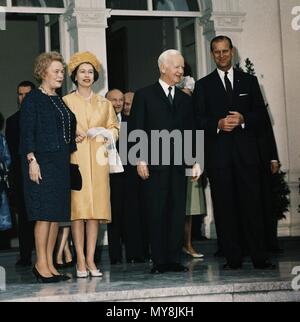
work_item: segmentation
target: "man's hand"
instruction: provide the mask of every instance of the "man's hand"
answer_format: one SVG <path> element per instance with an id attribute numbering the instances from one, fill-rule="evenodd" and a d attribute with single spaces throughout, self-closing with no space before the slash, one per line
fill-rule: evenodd
<path id="1" fill-rule="evenodd" d="M 271 164 L 271 172 L 273 175 L 278 173 L 280 169 L 280 163 L 277 161 L 272 161 Z"/>
<path id="2" fill-rule="evenodd" d="M 194 182 L 197 182 L 199 179 L 202 173 L 200 165 L 197 163 L 193 166 L 192 173 L 192 180 L 190 181 Z"/>
<path id="3" fill-rule="evenodd" d="M 230 111 L 230 115 L 227 116 L 228 119 L 234 124 L 236 124 L 236 127 L 241 125 L 245 123 L 245 121 L 243 115 L 238 112 Z"/>
<path id="4" fill-rule="evenodd" d="M 148 167 L 146 163 L 142 161 L 138 163 L 137 167 L 138 175 L 144 180 L 148 180 L 150 176 Z"/>
<path id="5" fill-rule="evenodd" d="M 245 122 L 244 119 L 244 118 L 240 113 L 236 112 L 230 112 L 230 116 L 229 114 L 226 118 L 220 120 L 218 124 L 218 129 L 223 131 L 226 132 L 231 132 L 237 127 L 241 125 Z"/>

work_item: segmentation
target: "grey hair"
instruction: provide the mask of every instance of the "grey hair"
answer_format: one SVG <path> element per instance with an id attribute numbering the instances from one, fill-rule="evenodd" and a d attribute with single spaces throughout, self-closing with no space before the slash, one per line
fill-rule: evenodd
<path id="1" fill-rule="evenodd" d="M 166 63 L 166 62 L 171 56 L 175 56 L 178 55 L 182 56 L 181 52 L 178 52 L 180 51 L 173 49 L 169 49 L 171 50 L 164 51 L 160 56 L 158 59 L 158 66 L 160 70 L 161 68 L 161 66 Z"/>

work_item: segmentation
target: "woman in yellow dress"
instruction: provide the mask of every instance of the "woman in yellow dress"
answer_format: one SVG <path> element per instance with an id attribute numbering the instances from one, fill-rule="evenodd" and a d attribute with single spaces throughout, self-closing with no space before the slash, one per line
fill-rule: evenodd
<path id="1" fill-rule="evenodd" d="M 108 142 L 103 136 L 97 136 L 92 138 L 88 136 L 88 131 L 100 127 L 109 130 L 116 141 L 119 133 L 119 123 L 113 108 L 110 102 L 99 95 L 93 93 L 92 86 L 98 79 L 101 68 L 101 64 L 95 55 L 89 52 L 84 52 L 73 55 L 68 66 L 69 75 L 77 87 L 76 91 L 64 97 L 64 101 L 76 116 L 77 122 L 77 146 L 78 150 L 72 155 L 71 164 L 78 164 L 82 179 L 82 189 L 79 191 L 72 191 L 71 202 L 71 210 L 72 232 L 77 255 L 77 264 L 76 269 L 77 277 L 84 278 L 89 276 L 98 277 L 102 276 L 101 272 L 96 266 L 94 258 L 99 228 L 99 223 L 107 224 L 111 222 L 110 188 L 109 179 L 109 165 L 107 161 L 108 154 L 107 149 Z M 85 233 L 86 231 L 86 256 L 84 252 Z"/>

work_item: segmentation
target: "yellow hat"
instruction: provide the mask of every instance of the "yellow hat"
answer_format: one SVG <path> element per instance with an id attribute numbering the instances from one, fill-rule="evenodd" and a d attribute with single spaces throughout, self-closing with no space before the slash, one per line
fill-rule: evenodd
<path id="1" fill-rule="evenodd" d="M 87 51 L 85 52 L 79 52 L 77 53 L 72 56 L 68 65 L 68 72 L 70 76 L 71 76 L 74 71 L 75 71 L 77 67 L 84 63 L 88 63 L 92 65 L 98 73 L 100 72 L 101 68 L 101 63 L 93 53 Z"/>

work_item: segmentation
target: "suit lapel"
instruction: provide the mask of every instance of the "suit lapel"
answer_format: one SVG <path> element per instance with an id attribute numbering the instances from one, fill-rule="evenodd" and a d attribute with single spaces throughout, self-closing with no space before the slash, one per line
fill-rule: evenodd
<path id="1" fill-rule="evenodd" d="M 176 110 L 178 111 L 179 109 L 180 104 L 183 96 L 181 92 L 181 90 L 176 87 L 175 88 L 174 104 Z"/>
<path id="2" fill-rule="evenodd" d="M 234 106 L 238 105 L 235 103 L 237 103 L 240 91 L 240 87 L 241 83 L 240 73 L 234 69 L 234 84 L 233 93 L 234 97 L 233 95 L 233 100 Z"/>
<path id="3" fill-rule="evenodd" d="M 216 93 L 216 94 L 221 96 L 222 94 L 223 98 L 223 99 L 227 100 L 227 93 L 223 83 L 221 79 L 217 70 L 217 68 L 213 73 L 214 79 L 214 83 L 217 84 L 217 89 L 218 93 Z"/>
<path id="4" fill-rule="evenodd" d="M 161 101 L 164 101 L 168 108 L 171 109 L 171 105 L 164 91 L 159 82 L 157 82 L 156 85 L 156 91 L 161 99 L 163 100 Z"/>

